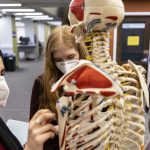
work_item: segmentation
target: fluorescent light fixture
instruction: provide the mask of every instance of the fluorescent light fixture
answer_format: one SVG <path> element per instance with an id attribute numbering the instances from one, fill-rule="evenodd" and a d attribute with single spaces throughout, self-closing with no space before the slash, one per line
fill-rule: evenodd
<path id="1" fill-rule="evenodd" d="M 123 29 L 144 29 L 145 27 L 145 23 L 123 23 L 122 26 Z"/>
<path id="2" fill-rule="evenodd" d="M 13 3 L 11 4 L 0 4 L 0 7 L 19 7 L 23 5 L 20 3 Z"/>
<path id="3" fill-rule="evenodd" d="M 47 15 L 36 16 L 32 15 L 34 16 L 26 16 L 23 18 L 49 18 L 49 16 Z"/>
<path id="4" fill-rule="evenodd" d="M 43 20 L 48 21 L 49 20 L 53 20 L 53 17 L 48 17 L 50 18 L 32 18 L 32 20 Z"/>
<path id="5" fill-rule="evenodd" d="M 17 21 L 22 20 L 22 18 L 20 17 L 15 17 L 16 22 Z"/>
<path id="6" fill-rule="evenodd" d="M 49 17 L 48 15 L 42 15 L 40 16 L 26 16 L 23 18 L 29 18 L 33 20 L 53 20 L 53 17 Z"/>
<path id="7" fill-rule="evenodd" d="M 150 16 L 150 12 L 125 12 L 125 16 Z"/>
<path id="8" fill-rule="evenodd" d="M 43 15 L 43 13 L 37 12 L 33 13 L 14 13 L 15 16 L 31 16 L 29 15 L 34 16 Z"/>
<path id="9" fill-rule="evenodd" d="M 0 11 L 5 12 L 35 12 L 35 10 L 33 9 L 3 9 Z"/>

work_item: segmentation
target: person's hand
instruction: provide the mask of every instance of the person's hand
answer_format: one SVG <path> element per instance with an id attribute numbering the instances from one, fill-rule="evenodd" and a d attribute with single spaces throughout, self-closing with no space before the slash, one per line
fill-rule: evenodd
<path id="1" fill-rule="evenodd" d="M 41 109 L 35 114 L 29 123 L 28 139 L 27 142 L 25 149 L 26 150 L 43 150 L 43 145 L 45 142 L 46 141 L 51 138 L 51 139 L 54 138 L 55 134 L 59 133 L 58 132 L 58 126 L 54 126 L 51 124 L 50 123 L 54 118 L 55 120 L 55 114 L 50 111 L 51 110 L 45 109 Z"/>

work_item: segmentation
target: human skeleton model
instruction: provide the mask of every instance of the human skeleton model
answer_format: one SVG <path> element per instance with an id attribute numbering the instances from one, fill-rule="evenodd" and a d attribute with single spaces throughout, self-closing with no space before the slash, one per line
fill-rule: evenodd
<path id="1" fill-rule="evenodd" d="M 85 41 L 89 43 L 88 48 L 87 56 L 92 60 L 95 65 L 88 61 L 81 60 L 79 64 L 62 77 L 52 88 L 52 92 L 56 91 L 61 86 L 63 86 L 65 92 L 71 96 L 66 97 L 66 96 L 61 97 L 57 102 L 57 106 L 59 127 L 59 135 L 60 149 L 63 150 L 144 150 L 144 140 L 145 126 L 144 112 L 143 108 L 144 104 L 143 100 L 145 99 L 146 105 L 149 106 L 149 97 L 147 88 L 144 77 L 145 70 L 140 66 L 135 65 L 132 61 L 128 61 L 128 64 L 121 67 L 112 61 L 109 52 L 109 30 L 118 25 L 122 21 L 124 14 L 124 8 L 121 0 L 73 0 L 70 5 L 69 13 L 69 17 L 71 25 L 74 25 L 72 30 L 76 35 L 78 41 L 84 37 Z"/>

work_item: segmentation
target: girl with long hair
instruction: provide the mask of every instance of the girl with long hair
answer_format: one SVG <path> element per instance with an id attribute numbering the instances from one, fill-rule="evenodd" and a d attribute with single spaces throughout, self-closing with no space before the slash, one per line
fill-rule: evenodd
<path id="1" fill-rule="evenodd" d="M 66 71 L 67 66 L 71 65 L 70 64 L 75 66 L 78 63 L 79 59 L 84 59 L 85 57 L 85 47 L 83 43 L 84 42 L 76 43 L 76 41 L 75 36 L 71 33 L 71 29 L 69 26 L 65 25 L 57 28 L 52 32 L 48 38 L 46 46 L 45 55 L 45 70 L 43 74 L 37 77 L 34 83 L 31 99 L 30 114 L 30 119 L 34 116 L 35 120 L 33 121 L 37 122 L 31 127 L 31 130 L 37 126 L 37 131 L 41 126 L 45 126 L 48 124 L 49 126 L 41 133 L 49 133 L 49 140 L 45 139 L 47 140 L 44 144 L 44 150 L 57 150 L 59 149 L 58 138 L 57 133 L 58 135 L 57 115 L 55 106 L 56 104 L 56 100 L 62 95 L 62 91 L 60 90 L 53 94 L 50 91 L 52 86 Z M 43 112 L 39 113 L 39 117 L 36 113 L 39 109 L 43 110 Z M 50 117 L 46 121 L 45 117 L 45 115 Z M 46 113 L 44 111 L 45 109 Z M 35 113 L 36 117 L 34 115 Z M 37 133 L 39 132 L 38 130 Z"/>

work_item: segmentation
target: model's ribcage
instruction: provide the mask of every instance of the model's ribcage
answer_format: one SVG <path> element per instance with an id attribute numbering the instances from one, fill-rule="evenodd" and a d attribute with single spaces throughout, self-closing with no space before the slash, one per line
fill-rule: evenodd
<path id="1" fill-rule="evenodd" d="M 112 61 L 109 52 L 108 39 L 108 35 L 106 32 L 105 34 L 95 35 L 96 34 L 87 36 L 87 41 L 92 41 L 88 46 L 88 50 L 92 49 L 92 59 L 94 63 L 108 73 L 119 85 L 123 92 L 123 95 L 118 95 L 114 97 L 105 97 L 105 98 L 98 94 L 91 94 L 87 93 L 74 95 L 70 101 L 68 97 L 63 97 L 59 99 L 59 104 L 57 107 L 59 115 L 60 108 L 62 112 L 61 101 L 66 102 L 66 109 L 69 105 L 69 111 L 64 118 L 59 118 L 59 125 L 63 128 L 60 128 L 60 146 L 62 150 L 140 150 L 144 149 L 144 138 L 145 126 L 144 128 L 145 121 L 143 115 L 144 114 L 143 107 L 143 92 L 141 88 L 137 74 L 132 69 L 128 70 L 118 65 Z"/>

